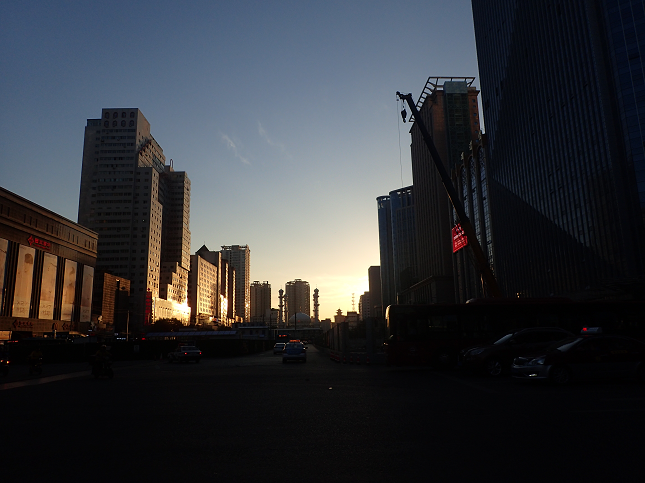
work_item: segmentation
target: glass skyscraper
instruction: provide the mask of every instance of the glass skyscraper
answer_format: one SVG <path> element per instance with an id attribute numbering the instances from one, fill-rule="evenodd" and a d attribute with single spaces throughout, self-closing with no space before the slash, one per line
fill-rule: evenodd
<path id="1" fill-rule="evenodd" d="M 479 66 L 484 119 L 488 141 L 488 182 L 496 277 L 506 296 L 568 296 L 581 299 L 631 295 L 645 274 L 645 230 L 643 221 L 645 205 L 645 83 L 642 57 L 645 53 L 645 11 L 643 1 L 617 0 L 576 0 L 557 2 L 507 0 L 496 2 L 473 0 L 472 5 Z"/>

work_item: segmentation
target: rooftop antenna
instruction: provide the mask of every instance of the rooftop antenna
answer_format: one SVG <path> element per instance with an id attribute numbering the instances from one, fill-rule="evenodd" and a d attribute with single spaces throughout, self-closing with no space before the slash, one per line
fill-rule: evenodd
<path id="1" fill-rule="evenodd" d="M 352 293 L 352 311 L 355 311 L 355 295 L 356 294 Z"/>

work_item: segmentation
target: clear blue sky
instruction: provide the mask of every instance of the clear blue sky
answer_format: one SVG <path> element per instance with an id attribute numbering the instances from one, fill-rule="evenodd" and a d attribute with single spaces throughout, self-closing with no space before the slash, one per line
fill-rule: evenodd
<path id="1" fill-rule="evenodd" d="M 109 2 L 3 0 L 0 11 L 0 186 L 73 220 L 77 218 L 84 127 L 88 118 L 99 118 L 104 107 L 136 107 L 143 111 L 168 161 L 173 158 L 175 170 L 185 170 L 192 182 L 191 215 L 192 253 L 205 243 L 212 251 L 229 244 L 248 244 L 251 250 L 251 279 L 270 282 L 276 308 L 278 291 L 289 280 L 301 278 L 320 290 L 321 317 L 332 317 L 339 307 L 345 314 L 367 289 L 367 267 L 379 264 L 376 197 L 411 183 L 409 124 L 401 124 L 395 91 L 412 92 L 416 100 L 429 76 L 478 76 L 471 7 L 469 0 L 326 1 L 113 1 Z"/>

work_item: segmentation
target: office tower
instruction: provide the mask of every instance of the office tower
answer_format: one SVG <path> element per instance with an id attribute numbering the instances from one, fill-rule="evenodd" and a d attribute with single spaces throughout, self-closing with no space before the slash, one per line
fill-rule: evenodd
<path id="1" fill-rule="evenodd" d="M 645 203 L 645 105 L 643 2 L 626 0 L 551 2 L 509 1 L 491 6 L 489 2 L 473 0 L 472 4 L 485 120 L 488 140 L 490 201 L 496 276 L 506 296 L 539 296 L 562 295 L 576 298 L 629 297 L 645 273 L 645 252 L 643 218 Z"/>
<path id="2" fill-rule="evenodd" d="M 285 288 L 287 311 L 287 320 L 290 320 L 295 313 L 301 313 L 310 316 L 310 287 L 309 283 L 300 279 L 296 279 L 286 283 Z"/>
<path id="3" fill-rule="evenodd" d="M 417 274 L 417 258 L 414 200 L 413 195 L 413 186 L 389 192 L 391 210 L 392 232 L 392 242 L 395 291 L 398 303 L 407 303 L 406 293 L 411 286 L 418 282 Z"/>
<path id="4" fill-rule="evenodd" d="M 242 317 L 245 322 L 250 321 L 250 248 L 246 245 L 232 245 L 230 246 L 222 246 L 222 257 L 229 261 L 229 267 L 235 269 L 235 308 L 236 316 Z"/>
<path id="5" fill-rule="evenodd" d="M 372 312 L 372 316 L 377 317 L 384 317 L 384 312 L 382 304 L 381 289 L 381 278 L 380 266 L 370 266 L 368 269 L 368 280 Z"/>
<path id="6" fill-rule="evenodd" d="M 0 187 L 0 331 L 7 331 L 15 337 L 55 337 L 55 330 L 59 335 L 73 331 L 85 331 L 89 329 L 92 318 L 93 284 L 97 256 L 96 252 L 98 239 L 96 233 L 22 197 Z"/>
<path id="7" fill-rule="evenodd" d="M 163 318 L 176 318 L 187 324 L 190 314 L 187 302 L 187 289 L 190 239 L 189 222 L 190 198 L 190 181 L 184 172 L 175 172 L 172 161 L 166 166 L 163 151 L 150 132 L 150 125 L 139 109 L 123 108 L 119 109 L 103 109 L 101 119 L 88 119 L 85 132 L 79 201 L 78 222 L 99 233 L 97 269 L 130 280 L 134 311 L 130 319 L 134 327 Z"/>
<path id="8" fill-rule="evenodd" d="M 382 304 L 383 315 L 388 306 L 396 303 L 396 296 L 394 280 L 394 274 L 392 236 L 392 228 L 391 205 L 389 196 L 382 196 L 377 198 L 377 207 L 379 238 L 380 272 L 380 277 Z"/>
<path id="9" fill-rule="evenodd" d="M 449 303 L 455 300 L 452 251 L 452 229 L 455 225 L 453 210 L 439 175 L 416 122 L 410 130 L 412 139 L 411 150 L 417 242 L 417 277 L 419 281 L 407 294 L 408 300 L 417 303 Z M 469 143 L 476 140 L 479 130 L 479 117 L 477 101 L 478 91 L 472 85 L 474 77 L 429 77 L 417 104 L 417 108 L 433 140 L 444 167 L 450 174 L 461 159 L 461 153 L 468 150 Z"/>
<path id="10" fill-rule="evenodd" d="M 381 267 L 388 267 L 381 274 L 381 283 L 386 294 L 384 308 L 391 304 L 400 303 L 409 303 L 414 300 L 409 290 L 411 286 L 418 282 L 417 273 L 418 269 L 417 265 L 415 217 L 413 194 L 413 188 L 410 186 L 389 192 L 389 196 L 377 197 L 379 213 L 379 245 L 381 257 Z M 382 223 L 389 223 L 389 226 L 382 226 Z"/>
<path id="11" fill-rule="evenodd" d="M 266 281 L 263 282 L 255 281 L 250 286 L 250 299 L 251 321 L 254 322 L 265 322 L 268 324 L 271 318 L 267 315 L 271 313 L 271 285 Z"/>

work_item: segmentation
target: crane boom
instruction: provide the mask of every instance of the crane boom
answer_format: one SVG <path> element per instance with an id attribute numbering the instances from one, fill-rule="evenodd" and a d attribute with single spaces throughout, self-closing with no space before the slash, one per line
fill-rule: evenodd
<path id="1" fill-rule="evenodd" d="M 437 151 L 434 143 L 424 124 L 412 99 L 412 94 L 403 94 L 397 92 L 398 98 L 407 102 L 415 122 L 419 129 L 440 177 L 450 201 L 457 214 L 461 226 L 466 236 L 477 266 L 481 274 L 484 287 L 484 293 L 492 297 L 503 297 L 494 275 L 478 240 L 473 226 L 469 219 L 446 170 Z"/>

